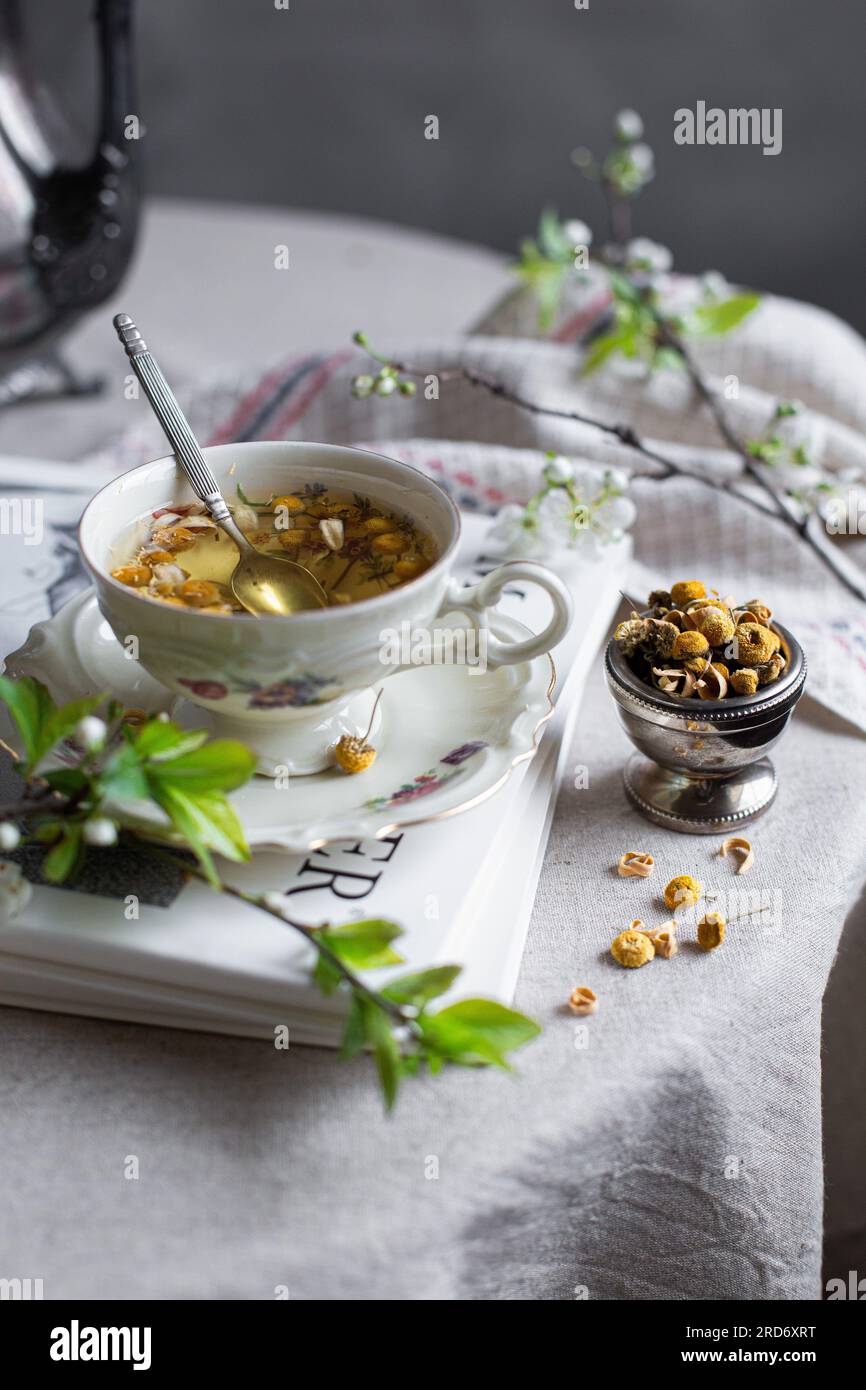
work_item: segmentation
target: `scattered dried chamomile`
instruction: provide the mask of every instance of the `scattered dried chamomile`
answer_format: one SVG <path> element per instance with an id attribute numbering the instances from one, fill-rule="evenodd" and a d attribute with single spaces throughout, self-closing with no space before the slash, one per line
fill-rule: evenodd
<path id="1" fill-rule="evenodd" d="M 664 890 L 664 903 L 672 911 L 678 908 L 686 908 L 696 905 L 702 893 L 702 883 L 690 875 L 684 874 L 676 876 L 669 881 Z"/>
<path id="2" fill-rule="evenodd" d="M 639 968 L 653 959 L 655 952 L 653 943 L 643 931 L 631 929 L 619 934 L 612 943 L 610 948 L 613 958 L 622 966 L 628 968 Z"/>
<path id="3" fill-rule="evenodd" d="M 726 923 L 723 914 L 712 911 L 705 913 L 697 925 L 697 939 L 700 947 L 708 951 L 718 948 L 724 940 Z"/>
<path id="4" fill-rule="evenodd" d="M 618 863 L 617 870 L 620 877 L 633 877 L 646 878 L 652 874 L 654 867 L 654 859 L 652 855 L 647 853 L 630 851 L 623 854 Z"/>
<path id="5" fill-rule="evenodd" d="M 655 955 L 667 959 L 676 954 L 678 947 L 676 935 L 677 925 L 674 919 L 656 928 L 648 928 L 641 924 L 637 929 L 641 930 L 653 944 Z M 638 926 L 634 922 L 633 927 Z"/>
<path id="6" fill-rule="evenodd" d="M 750 870 L 754 862 L 754 852 L 750 841 L 743 837 L 731 836 L 724 841 L 719 851 L 720 857 L 725 858 L 730 854 L 734 856 L 738 862 L 736 870 L 736 875 L 742 875 Z"/>
<path id="7" fill-rule="evenodd" d="M 588 986 L 576 986 L 572 991 L 568 1001 L 570 1009 L 577 1015 L 586 1016 L 597 1012 L 598 1006 L 598 998 L 594 991 Z"/>

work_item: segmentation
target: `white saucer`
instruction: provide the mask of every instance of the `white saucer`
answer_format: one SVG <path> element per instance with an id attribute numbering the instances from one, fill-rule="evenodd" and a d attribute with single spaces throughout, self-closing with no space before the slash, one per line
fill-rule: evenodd
<path id="1" fill-rule="evenodd" d="M 534 755 L 545 721 L 551 716 L 555 673 L 549 655 L 478 675 L 459 665 L 420 667 L 391 677 L 383 683 L 381 751 L 371 769 L 351 777 L 335 768 L 315 775 L 287 778 L 287 785 L 259 776 L 231 796 L 250 846 L 303 852 L 337 841 L 375 838 L 470 809 L 500 789 L 516 766 Z M 58 702 L 105 690 L 128 707 L 169 711 L 180 723 L 203 728 L 205 712 L 170 693 L 127 656 L 99 612 L 92 589 L 74 597 L 56 616 L 35 626 L 22 647 L 6 659 L 9 676 L 32 675 L 43 681 Z M 531 634 L 513 618 L 494 612 L 490 625 L 494 635 L 518 640 Z M 153 823 L 158 824 L 160 813 L 154 808 Z"/>

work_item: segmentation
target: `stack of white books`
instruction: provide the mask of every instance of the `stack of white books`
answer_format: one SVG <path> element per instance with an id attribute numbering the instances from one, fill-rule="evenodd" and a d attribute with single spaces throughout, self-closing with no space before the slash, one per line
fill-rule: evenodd
<path id="1" fill-rule="evenodd" d="M 303 853 L 256 851 L 250 864 L 226 866 L 228 879 L 238 886 L 291 893 L 295 916 L 311 924 L 379 916 L 398 922 L 406 931 L 398 944 L 406 963 L 397 972 L 451 962 L 463 968 L 444 1004 L 460 996 L 483 995 L 509 1002 L 513 997 L 558 788 L 568 769 L 568 751 L 587 676 L 608 632 L 624 584 L 632 546 L 627 539 L 602 551 L 598 560 L 556 567 L 573 589 L 576 615 L 572 631 L 553 653 L 557 674 L 554 714 L 545 726 L 535 757 L 519 765 L 496 793 L 475 808 L 375 840 L 333 845 Z M 100 884 L 100 896 L 78 889 L 36 886 L 27 910 L 0 928 L 0 1002 L 6 1005 L 273 1039 L 275 1028 L 288 1027 L 293 1042 L 337 1045 L 346 1003 L 340 994 L 325 999 L 310 982 L 312 948 L 292 929 L 195 881 L 163 884 L 163 894 L 143 894 L 131 919 L 127 903 L 131 888 L 121 877 L 116 886 Z M 458 573 L 471 583 L 494 562 L 484 555 L 489 519 L 466 516 Z M 530 586 L 520 594 L 504 594 L 499 607 L 536 631 L 545 624 L 547 598 Z M 386 972 L 376 972 L 370 982 L 379 984 Z"/>

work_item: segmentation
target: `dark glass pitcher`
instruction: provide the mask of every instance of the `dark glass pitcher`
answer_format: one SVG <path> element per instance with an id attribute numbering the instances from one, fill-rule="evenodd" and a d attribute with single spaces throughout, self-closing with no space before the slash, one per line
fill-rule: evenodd
<path id="1" fill-rule="evenodd" d="M 68 133 L 52 98 L 30 69 L 22 26 L 20 0 L 0 0 L 0 406 L 39 396 L 93 391 L 97 383 L 82 380 L 65 366 L 57 350 L 59 340 L 80 316 L 108 298 L 119 285 L 132 254 L 139 213 L 131 23 L 133 0 L 97 0 L 93 17 L 99 52 L 99 104 L 95 149 L 83 163 L 70 159 Z"/>

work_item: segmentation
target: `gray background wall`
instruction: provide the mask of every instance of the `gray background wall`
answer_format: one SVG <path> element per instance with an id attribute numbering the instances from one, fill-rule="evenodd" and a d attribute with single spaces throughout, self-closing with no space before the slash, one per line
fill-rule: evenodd
<path id="1" fill-rule="evenodd" d="M 866 226 L 862 173 L 866 84 L 862 73 L 866 20 L 858 0 L 594 0 L 587 11 L 576 11 L 572 0 L 290 0 L 289 11 L 277 11 L 272 0 L 139 0 L 137 24 L 148 187 L 153 193 L 264 202 L 355 213 L 422 227 L 511 251 L 546 202 L 601 226 L 598 196 L 569 165 L 569 151 L 579 143 L 603 150 L 611 116 L 623 104 L 640 110 L 657 157 L 658 177 L 639 203 L 637 229 L 671 246 L 681 269 L 720 268 L 733 279 L 822 303 L 866 329 L 866 283 L 861 268 Z M 680 148 L 673 143 L 673 112 L 702 98 L 712 105 L 783 108 L 783 152 L 773 159 L 750 147 Z M 82 111 L 90 78 L 84 0 L 27 0 L 28 21 L 45 65 L 61 75 L 69 104 Z M 440 117 L 439 143 L 422 138 L 427 113 Z"/>

